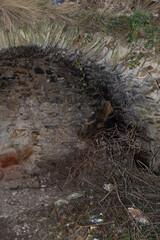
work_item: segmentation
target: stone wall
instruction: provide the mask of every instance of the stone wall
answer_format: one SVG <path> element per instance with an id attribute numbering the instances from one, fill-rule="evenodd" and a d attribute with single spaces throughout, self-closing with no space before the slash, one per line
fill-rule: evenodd
<path id="1" fill-rule="evenodd" d="M 151 153 L 150 164 L 156 172 L 160 172 L 160 159 L 159 155 L 160 151 L 160 106 L 159 102 L 160 94 L 159 88 L 160 78 L 159 58 L 155 55 L 153 50 L 148 52 L 143 47 L 143 40 L 139 39 L 135 48 L 134 46 L 134 51 L 139 52 L 145 52 L 144 56 L 140 61 L 138 65 L 131 69 L 129 62 L 129 58 L 133 50 L 131 45 L 122 42 L 105 33 L 100 32 L 92 33 L 86 33 L 82 30 L 76 27 L 66 27 L 64 21 L 54 23 L 49 22 L 42 26 L 39 34 L 32 31 L 25 32 L 23 29 L 19 29 L 16 33 L 10 33 L 6 36 L 1 31 L 0 35 L 1 43 L 0 48 L 2 49 L 14 46 L 29 45 L 36 45 L 44 49 L 49 46 L 46 51 L 50 52 L 49 57 L 54 58 L 65 59 L 68 63 L 76 65 L 77 59 L 80 63 L 77 67 L 81 72 L 81 68 L 87 77 L 92 78 L 96 85 L 109 96 L 117 114 L 122 117 L 126 124 L 135 124 L 141 136 L 144 149 Z"/>
<path id="2" fill-rule="evenodd" d="M 32 173 L 41 170 L 50 170 L 56 166 L 66 166 L 68 162 L 72 161 L 76 154 L 80 156 L 81 152 L 85 151 L 87 144 L 84 140 L 79 137 L 79 133 L 84 125 L 86 125 L 89 119 L 94 116 L 95 112 L 99 109 L 103 113 L 103 109 L 101 106 L 102 97 L 95 98 L 94 89 L 90 89 L 88 94 L 84 88 L 80 77 L 77 76 L 73 70 L 71 70 L 61 63 L 57 64 L 49 61 L 48 57 L 34 59 L 32 55 L 32 59 L 26 58 L 5 58 L 0 61 L 0 150 L 0 179 L 8 173 L 8 167 L 13 170 L 14 166 L 13 177 L 15 178 L 18 172 L 18 178 L 23 172 Z M 100 120 L 103 126 L 103 116 Z M 28 47 L 28 53 L 30 51 Z"/>

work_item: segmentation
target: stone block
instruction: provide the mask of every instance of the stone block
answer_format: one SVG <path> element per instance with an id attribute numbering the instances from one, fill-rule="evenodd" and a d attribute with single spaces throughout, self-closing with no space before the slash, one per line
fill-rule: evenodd
<path id="1" fill-rule="evenodd" d="M 6 149 L 6 150 L 0 153 L 0 167 L 2 168 L 6 168 L 13 165 L 17 165 L 19 162 L 19 158 L 16 151 L 14 150 L 16 149 L 11 148 L 10 149 Z"/>

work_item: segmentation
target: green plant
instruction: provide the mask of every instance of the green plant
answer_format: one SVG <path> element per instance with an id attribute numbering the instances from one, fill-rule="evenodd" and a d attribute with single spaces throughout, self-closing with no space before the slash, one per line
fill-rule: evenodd
<path id="1" fill-rule="evenodd" d="M 75 62 L 76 69 L 77 67 L 78 69 L 79 70 L 81 75 L 81 79 L 83 83 L 83 86 L 86 86 L 87 84 L 85 81 L 85 74 L 84 69 L 81 62 L 81 58 L 83 54 L 83 51 L 81 50 L 79 50 L 79 55 L 76 59 Z"/>
<path id="2" fill-rule="evenodd" d="M 109 19 L 109 21 L 107 24 L 107 29 L 109 32 L 113 34 L 117 34 L 126 32 L 126 40 L 131 43 L 136 42 L 139 38 L 143 38 L 147 39 L 145 46 L 148 47 L 154 46 L 158 41 L 159 37 L 159 30 L 155 20 L 150 18 L 148 15 L 138 10 L 134 12 L 131 16 L 124 16 L 124 15 L 117 17 L 113 18 L 113 17 Z"/>
<path id="3" fill-rule="evenodd" d="M 114 34 L 114 35 L 119 33 L 122 32 L 123 28 L 124 29 L 126 30 L 128 27 L 128 17 L 123 15 L 122 15 L 118 17 L 113 17 L 109 18 L 106 26 L 108 31 L 112 34 Z"/>
<path id="4" fill-rule="evenodd" d="M 140 30 L 145 30 L 145 27 L 150 24 L 149 17 L 145 14 L 140 11 L 135 11 L 134 14 L 129 17 L 128 18 L 128 22 L 130 30 L 127 37 L 129 42 L 131 42 L 137 38 Z"/>
<path id="5" fill-rule="evenodd" d="M 129 67 L 130 65 L 129 69 L 133 69 L 140 65 L 140 62 L 137 58 L 137 56 L 134 60 L 134 56 L 131 56 L 129 62 Z"/>
<path id="6" fill-rule="evenodd" d="M 121 36 L 123 35 L 128 43 L 130 43 L 132 48 L 134 52 L 130 54 L 130 56 L 128 60 L 130 70 L 140 65 L 141 60 L 144 56 L 144 53 L 140 51 L 138 53 L 134 51 L 135 47 L 139 45 L 138 40 L 142 39 L 140 48 L 144 48 L 148 51 L 155 51 L 155 53 L 159 53 L 160 51 L 160 34 L 159 27 L 156 20 L 150 17 L 145 13 L 137 9 L 134 13 L 129 16 L 125 16 L 123 15 L 118 17 L 110 18 L 107 24 L 107 29 L 110 33 L 114 35 Z"/>

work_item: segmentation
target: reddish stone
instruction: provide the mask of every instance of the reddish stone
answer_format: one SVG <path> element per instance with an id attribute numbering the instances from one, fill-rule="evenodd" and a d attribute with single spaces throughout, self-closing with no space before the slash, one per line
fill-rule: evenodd
<path id="1" fill-rule="evenodd" d="M 13 165 L 17 165 L 19 163 L 19 159 L 17 154 L 16 152 L 6 153 L 6 154 L 0 156 L 0 167 L 2 168 L 6 168 Z"/>

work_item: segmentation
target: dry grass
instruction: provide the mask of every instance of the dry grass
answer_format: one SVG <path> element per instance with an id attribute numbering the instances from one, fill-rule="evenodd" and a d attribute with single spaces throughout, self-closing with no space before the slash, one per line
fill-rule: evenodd
<path id="1" fill-rule="evenodd" d="M 40 20 L 41 15 L 41 11 L 40 8 L 37 7 L 37 5 L 39 1 L 27 0 L 29 1 L 21 0 L 1 0 L 0 5 L 0 13 L 2 25 L 3 26 L 7 29 L 11 29 L 13 27 L 14 29 L 14 23 L 17 22 L 22 23 L 27 21 L 30 23 L 34 20 Z"/>
<path id="2" fill-rule="evenodd" d="M 53 6 L 50 0 L 1 0 L 0 3 L 0 16 L 1 28 L 4 30 L 10 30 L 15 28 L 15 25 L 22 25 L 26 23 L 30 25 L 31 28 L 34 22 L 35 23 L 39 23 L 43 21 L 44 19 L 57 20 L 61 19 L 67 21 L 72 21 L 67 17 L 71 15 L 71 11 L 75 11 L 72 3 L 72 7 L 65 5 L 60 8 L 58 6 L 58 8 Z"/>
<path id="3" fill-rule="evenodd" d="M 77 2 L 72 3 L 67 1 L 57 7 L 53 6 L 50 0 L 0 0 L 0 24 L 2 29 L 6 31 L 7 30 L 15 29 L 16 25 L 20 26 L 26 23 L 32 27 L 33 23 L 39 23 L 47 19 L 52 21 L 55 20 L 63 20 L 67 22 L 76 24 L 78 19 L 74 18 L 75 14 L 79 15 L 82 9 L 86 9 L 86 6 L 92 9 L 92 7 L 97 7 L 102 9 L 102 12 L 111 12 L 111 11 L 120 13 L 121 12 L 130 13 L 137 9 L 142 9 L 140 10 L 146 11 L 154 15 L 160 13 L 160 2 L 154 2 L 151 0 L 137 0 L 139 1 L 131 0 L 128 1 L 124 0 L 114 0 L 116 1 L 108 0 L 81 0 L 79 5 Z M 81 20 L 81 16 L 80 17 Z"/>
<path id="4" fill-rule="evenodd" d="M 142 10 L 149 13 L 154 14 L 156 14 L 160 12 L 160 2 L 155 1 L 151 0 L 114 0 L 82 0 L 83 3 L 93 7 L 96 6 L 102 7 L 104 10 L 105 11 L 115 10 L 124 11 L 131 12 L 135 10 Z"/>

